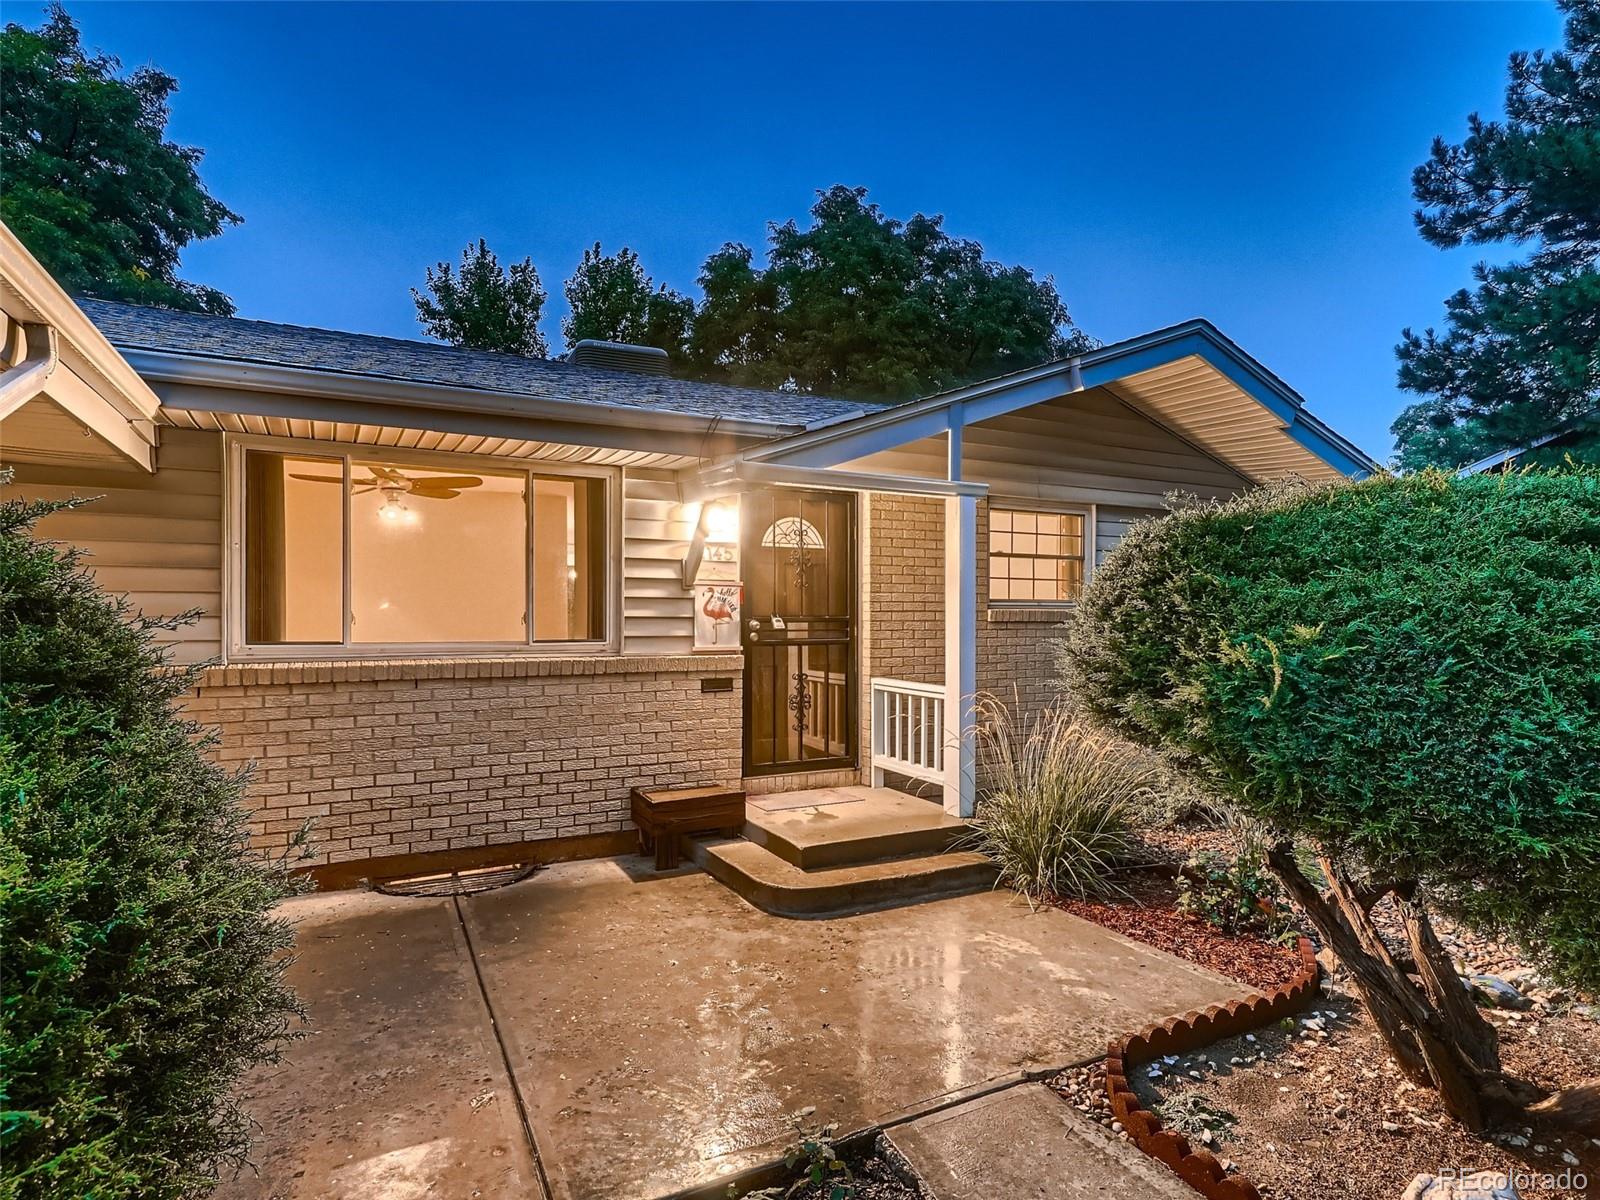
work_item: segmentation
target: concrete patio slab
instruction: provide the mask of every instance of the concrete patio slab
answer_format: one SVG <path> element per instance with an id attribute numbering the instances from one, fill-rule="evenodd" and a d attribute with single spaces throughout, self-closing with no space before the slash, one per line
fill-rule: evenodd
<path id="1" fill-rule="evenodd" d="M 541 1193 L 515 1101 L 451 899 L 400 899 L 375 893 L 339 892 L 292 899 L 281 911 L 297 925 L 297 956 L 289 977 L 310 1012 L 309 1035 L 291 1046 L 282 1063 L 253 1071 L 244 1084 L 245 1104 L 258 1127 L 251 1168 L 214 1193 L 225 1200 L 410 1200 L 425 1197 L 447 1200 L 535 1200 Z"/>
<path id="2" fill-rule="evenodd" d="M 807 1105 L 845 1131 L 903 1117 L 1035 1070 L 1093 1058 L 1116 1032 L 1239 994 L 1240 986 L 1053 909 L 1035 913 L 1006 893 L 987 892 L 836 919 L 797 922 L 759 912 L 698 871 L 655 875 L 641 858 L 624 858 L 558 865 L 521 884 L 462 901 L 487 989 L 529 1111 L 553 1194 L 563 1200 L 647 1198 L 708 1182 L 774 1156 L 791 1131 L 789 1115 Z"/>
<path id="3" fill-rule="evenodd" d="M 890 1130 L 889 1139 L 933 1192 L 934 1200 L 991 1200 L 1026 1197 L 1042 1200 L 1102 1200 L 1110 1195 L 1140 1200 L 1193 1200 L 1194 1193 L 1172 1172 L 1090 1121 L 1042 1084 L 1027 1083 L 931 1114 Z"/>

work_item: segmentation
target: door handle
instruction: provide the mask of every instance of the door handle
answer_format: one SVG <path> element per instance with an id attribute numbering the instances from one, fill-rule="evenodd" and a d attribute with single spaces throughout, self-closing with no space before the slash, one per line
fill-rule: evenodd
<path id="1" fill-rule="evenodd" d="M 748 624 L 749 628 L 752 632 L 758 631 L 760 627 L 760 622 L 756 619 L 751 619 Z"/>

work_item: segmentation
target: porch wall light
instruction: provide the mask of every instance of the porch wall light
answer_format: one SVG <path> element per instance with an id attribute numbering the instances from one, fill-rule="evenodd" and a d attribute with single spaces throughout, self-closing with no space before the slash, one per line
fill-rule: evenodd
<path id="1" fill-rule="evenodd" d="M 706 540 L 713 543 L 729 544 L 737 542 L 739 534 L 739 511 L 735 505 L 720 500 L 709 502 L 703 516 Z"/>

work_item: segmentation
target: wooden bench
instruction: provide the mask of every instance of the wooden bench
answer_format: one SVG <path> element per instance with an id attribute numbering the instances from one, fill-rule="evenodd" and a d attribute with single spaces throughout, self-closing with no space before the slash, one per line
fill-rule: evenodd
<path id="1" fill-rule="evenodd" d="M 654 852 L 656 869 L 665 870 L 678 866 L 679 836 L 706 833 L 723 833 L 732 836 L 741 832 L 745 822 L 745 793 L 741 790 L 718 787 L 673 788 L 635 788 L 632 792 L 632 818 L 639 828 L 641 854 Z"/>

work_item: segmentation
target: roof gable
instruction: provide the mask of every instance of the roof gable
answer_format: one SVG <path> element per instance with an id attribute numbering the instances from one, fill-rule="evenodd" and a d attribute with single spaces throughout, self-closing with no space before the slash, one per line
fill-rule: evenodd
<path id="1" fill-rule="evenodd" d="M 1254 482 L 1294 473 L 1312 478 L 1361 477 L 1380 469 L 1378 463 L 1311 414 L 1298 394 L 1205 320 L 1194 320 L 1033 368 L 770 442 L 740 454 L 747 461 L 802 467 L 829 467 L 1091 388 L 1103 388 Z"/>

